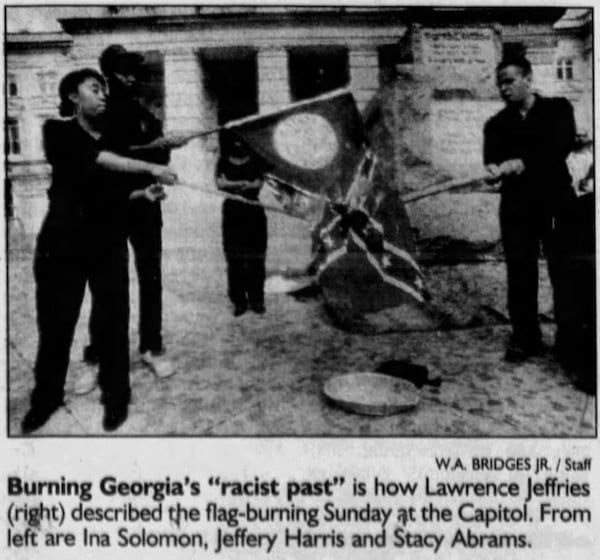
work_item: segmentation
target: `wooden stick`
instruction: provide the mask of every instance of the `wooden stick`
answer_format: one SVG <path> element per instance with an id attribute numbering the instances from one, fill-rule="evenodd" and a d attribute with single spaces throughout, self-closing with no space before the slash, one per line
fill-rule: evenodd
<path id="1" fill-rule="evenodd" d="M 183 135 L 186 141 L 187 142 L 196 138 L 207 136 L 211 134 L 217 133 L 225 128 L 223 125 L 218 127 L 206 130 L 190 132 L 186 134 L 184 133 Z"/>
<path id="2" fill-rule="evenodd" d="M 468 178 L 453 179 L 432 185 L 418 191 L 412 192 L 402 197 L 402 201 L 405 203 L 413 202 L 418 200 L 462 187 L 475 182 L 482 181 L 490 177 L 488 173 L 484 175 L 479 175 Z"/>
<path id="3" fill-rule="evenodd" d="M 468 184 L 486 179 L 489 175 L 482 175 L 470 178 L 454 179 L 437 184 L 432 185 L 420 191 L 411 193 L 402 197 L 403 203 L 408 203 L 455 189 L 459 188 Z M 292 214 L 278 207 L 247 199 L 244 197 L 217 190 L 207 189 L 198 185 L 183 183 L 179 183 L 176 185 L 215 196 L 238 201 L 248 205 L 261 207 L 266 210 L 282 214 L 297 219 L 304 221 L 308 221 L 305 217 Z M 316 198 L 321 198 L 315 193 L 311 193 L 287 183 L 283 183 L 302 194 Z M 272 176 L 268 178 L 277 179 Z"/>
<path id="4" fill-rule="evenodd" d="M 209 189 L 193 184 L 181 182 L 171 186 L 179 187 L 183 187 L 191 190 L 200 192 L 226 199 L 234 200 L 251 206 L 260 207 L 268 211 L 279 213 L 297 219 L 304 221 L 308 221 L 302 216 L 291 214 L 276 206 L 262 203 L 258 201 L 250 200 L 244 197 L 225 192 L 218 190 Z"/>
<path id="5" fill-rule="evenodd" d="M 307 99 L 291 103 L 281 108 L 263 113 L 257 113 L 229 121 L 215 128 L 207 130 L 191 132 L 186 137 L 188 141 L 192 139 L 206 136 L 224 130 L 233 129 L 244 124 L 282 113 L 308 105 L 319 101 L 323 101 L 350 93 L 349 88 L 339 88 L 329 92 Z"/>
<path id="6" fill-rule="evenodd" d="M 320 200 L 324 198 L 329 201 L 329 199 L 324 195 L 316 193 L 300 187 L 291 183 L 285 181 L 269 173 L 265 173 L 265 178 L 273 182 L 279 183 L 304 196 L 318 200 Z"/>

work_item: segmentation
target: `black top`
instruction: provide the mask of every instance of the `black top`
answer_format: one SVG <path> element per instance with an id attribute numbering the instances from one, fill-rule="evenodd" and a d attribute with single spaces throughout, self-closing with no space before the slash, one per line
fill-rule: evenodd
<path id="1" fill-rule="evenodd" d="M 238 164 L 234 163 L 227 157 L 222 157 L 218 160 L 216 175 L 230 181 L 244 181 L 253 182 L 257 180 L 262 180 L 263 176 L 263 171 L 258 161 L 254 157 L 249 157 L 247 161 Z M 241 188 L 240 189 L 230 188 L 224 189 L 229 193 L 247 198 L 251 200 L 257 200 L 260 192 L 260 187 L 255 189 Z"/>
<path id="2" fill-rule="evenodd" d="M 565 160 L 573 147 L 576 133 L 572 107 L 568 100 L 561 98 L 545 98 L 536 94 L 534 104 L 524 118 L 516 107 L 507 106 L 486 122 L 484 129 L 484 164 L 499 164 L 506 160 L 518 158 L 524 162 L 525 170 L 523 174 L 503 178 L 503 193 L 507 187 L 517 186 L 538 192 L 555 193 L 571 184 Z"/>
<path id="3" fill-rule="evenodd" d="M 79 125 L 76 119 L 62 120 L 50 119 L 45 122 L 43 128 L 44 147 L 46 158 L 52 168 L 52 179 L 48 194 L 49 199 L 48 226 L 55 227 L 98 232 L 124 225 L 124 212 L 130 191 L 119 186 L 116 180 L 117 174 L 104 169 L 96 163 L 100 151 L 107 149 L 103 138 L 95 139 Z"/>
<path id="4" fill-rule="evenodd" d="M 124 91 L 116 85 L 111 83 L 111 91 L 104 116 L 103 135 L 107 147 L 112 151 L 124 156 L 148 162 L 164 165 L 168 164 L 170 157 L 170 149 L 159 149 L 143 150 L 132 152 L 129 148 L 133 146 L 143 146 L 162 136 L 163 132 L 162 123 L 155 116 L 128 93 Z M 143 188 L 155 182 L 150 176 L 124 176 L 123 179 L 134 189 Z"/>

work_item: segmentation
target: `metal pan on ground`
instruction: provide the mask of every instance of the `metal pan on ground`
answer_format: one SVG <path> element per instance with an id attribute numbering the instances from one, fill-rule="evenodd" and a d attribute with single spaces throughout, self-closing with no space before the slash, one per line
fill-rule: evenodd
<path id="1" fill-rule="evenodd" d="M 348 411 L 364 415 L 379 416 L 394 414 L 410 410 L 416 407 L 420 398 L 419 390 L 411 383 L 405 380 L 379 373 L 365 372 L 339 375 L 328 380 L 323 387 L 323 391 L 327 398 L 340 407 Z"/>

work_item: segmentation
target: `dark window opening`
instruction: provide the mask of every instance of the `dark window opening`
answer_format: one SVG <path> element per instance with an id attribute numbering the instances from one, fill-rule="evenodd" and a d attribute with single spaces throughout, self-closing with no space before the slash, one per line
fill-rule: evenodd
<path id="1" fill-rule="evenodd" d="M 291 100 L 296 101 L 317 96 L 326 92 L 347 86 L 350 80 L 349 71 L 349 59 L 347 47 L 299 47 L 288 49 L 288 66 Z"/>
<path id="2" fill-rule="evenodd" d="M 527 48 L 523 42 L 504 42 L 502 46 L 502 53 L 503 59 L 510 58 L 526 57 L 527 53 Z"/>
<path id="3" fill-rule="evenodd" d="M 400 54 L 400 49 L 398 44 L 392 44 L 388 45 L 383 45 L 378 47 L 378 58 L 379 80 L 380 84 L 385 84 L 390 82 L 396 75 L 396 66 L 399 62 Z"/>
<path id="4" fill-rule="evenodd" d="M 19 128 L 19 124 L 17 119 L 8 117 L 6 123 L 6 141 L 8 149 L 8 153 L 11 155 L 17 155 L 21 154 L 21 146 Z"/>
<path id="5" fill-rule="evenodd" d="M 221 49 L 207 50 L 202 53 L 201 57 L 205 87 L 215 102 L 216 108 L 218 125 L 222 125 L 230 121 L 258 113 L 258 75 L 256 51 L 249 49 L 237 49 Z"/>
<path id="6" fill-rule="evenodd" d="M 15 76 L 11 75 L 10 74 L 7 78 L 8 86 L 8 96 L 10 97 L 14 97 L 18 96 L 18 87 L 17 82 Z"/>

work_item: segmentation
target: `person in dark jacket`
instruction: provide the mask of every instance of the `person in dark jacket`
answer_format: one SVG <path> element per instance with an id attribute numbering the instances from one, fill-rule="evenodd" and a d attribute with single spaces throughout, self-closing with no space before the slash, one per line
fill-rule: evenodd
<path id="1" fill-rule="evenodd" d="M 240 316 L 249 309 L 258 314 L 265 313 L 264 297 L 265 263 L 267 244 L 267 221 L 264 209 L 258 206 L 253 206 L 237 200 L 227 199 L 223 205 L 222 228 L 224 251 L 227 263 L 228 295 L 234 307 L 233 312 L 234 316 Z M 223 152 L 217 164 L 216 177 L 217 187 L 226 192 L 243 197 L 251 201 L 257 201 L 263 182 L 263 171 L 260 160 L 250 149 L 242 139 L 231 133 L 223 136 L 222 148 Z"/>
<path id="2" fill-rule="evenodd" d="M 100 67 L 108 82 L 109 94 L 104 122 L 104 135 L 107 145 L 118 154 L 162 165 L 169 164 L 170 149 L 183 146 L 187 140 L 179 135 L 163 135 L 162 123 L 137 100 L 138 78 L 144 59 L 142 55 L 127 51 L 122 45 L 111 45 L 103 51 L 99 59 Z M 129 241 L 133 250 L 139 287 L 139 349 L 141 361 L 159 377 L 168 377 L 175 373 L 174 365 L 166 358 L 162 335 L 162 214 L 160 202 L 140 198 L 129 202 L 127 229 Z M 93 368 L 98 362 L 96 321 L 98 308 L 93 297 L 90 321 L 90 344 L 84 349 L 84 360 Z M 90 370 L 76 384 L 75 393 L 83 394 L 95 388 L 95 371 Z M 148 187 L 152 179 L 145 177 L 123 177 L 131 189 Z"/>
<path id="3" fill-rule="evenodd" d="M 65 382 L 74 332 L 87 282 L 92 287 L 98 306 L 97 326 L 98 330 L 99 381 L 105 410 L 103 425 L 108 432 L 117 428 L 126 420 L 130 396 L 128 323 L 129 313 L 128 288 L 128 264 L 125 223 L 127 201 L 129 197 L 154 200 L 164 194 L 162 187 L 154 185 L 140 189 L 126 189 L 118 178 L 121 174 L 150 177 L 152 183 L 174 183 L 178 177 L 167 167 L 122 157 L 106 149 L 101 125 L 106 106 L 106 95 L 103 77 L 93 69 L 81 69 L 68 74 L 60 81 L 61 116 L 73 116 L 64 120 L 51 119 L 45 122 L 43 132 L 45 155 L 52 169 L 52 181 L 48 192 L 49 208 L 37 239 L 34 260 L 34 269 L 39 340 L 35 368 L 35 385 L 31 397 L 31 406 L 22 423 L 22 431 L 27 434 L 40 428 L 63 403 Z"/>
<path id="4" fill-rule="evenodd" d="M 568 330 L 563 334 L 557 350 L 557 357 L 564 368 L 572 378 L 577 388 L 591 395 L 597 395 L 596 349 L 597 330 L 596 321 L 596 259 L 595 230 L 594 161 L 593 142 L 584 135 L 578 135 L 575 149 L 569 156 L 567 162 L 572 180 L 572 186 L 577 196 L 577 202 L 573 216 L 571 240 L 572 247 L 569 272 L 570 288 L 568 292 L 573 321 Z"/>
<path id="5" fill-rule="evenodd" d="M 507 347 L 505 357 L 507 361 L 518 362 L 543 352 L 542 337 L 538 320 L 538 261 L 541 245 L 547 260 L 549 274 L 553 290 L 554 311 L 557 328 L 555 343 L 559 347 L 575 318 L 569 305 L 568 282 L 573 209 L 576 198 L 571 188 L 566 159 L 574 144 L 575 126 L 572 106 L 565 98 L 546 98 L 533 92 L 531 88 L 532 75 L 531 63 L 521 55 L 501 60 L 496 70 L 498 88 L 506 106 L 486 123 L 484 129 L 484 162 L 493 180 L 501 182 L 500 220 L 501 234 L 506 260 L 508 287 L 508 307 L 512 330 L 512 335 Z"/>

